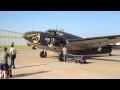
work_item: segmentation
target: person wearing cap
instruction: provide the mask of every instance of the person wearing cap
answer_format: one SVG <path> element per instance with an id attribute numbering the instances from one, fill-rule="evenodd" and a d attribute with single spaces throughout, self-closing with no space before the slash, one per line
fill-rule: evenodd
<path id="1" fill-rule="evenodd" d="M 17 52 L 16 49 L 15 49 L 13 44 L 12 43 L 10 50 L 9 55 L 10 53 L 11 61 L 10 69 L 13 65 L 13 69 L 15 69 L 15 65 L 14 61 L 16 57 Z"/>
<path id="2" fill-rule="evenodd" d="M 0 54 L 0 79 L 2 79 L 3 75 L 2 77 L 2 73 L 4 75 L 4 79 L 8 78 L 6 77 L 6 73 L 8 66 L 8 57 L 10 57 L 9 53 L 7 51 L 7 47 L 4 47 L 3 53 L 2 51 Z"/>

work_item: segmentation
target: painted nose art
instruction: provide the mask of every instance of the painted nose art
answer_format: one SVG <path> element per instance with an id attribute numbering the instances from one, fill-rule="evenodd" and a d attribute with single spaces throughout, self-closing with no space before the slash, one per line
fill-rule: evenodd
<path id="1" fill-rule="evenodd" d="M 36 33 L 36 36 L 34 38 L 36 39 L 33 39 L 33 43 L 40 44 L 41 44 L 40 39 L 41 38 L 40 33 Z"/>
<path id="2" fill-rule="evenodd" d="M 41 36 L 40 37 L 40 32 L 27 32 L 25 33 L 24 33 L 22 37 L 26 40 L 33 43 L 37 44 L 41 44 L 40 40 Z"/>

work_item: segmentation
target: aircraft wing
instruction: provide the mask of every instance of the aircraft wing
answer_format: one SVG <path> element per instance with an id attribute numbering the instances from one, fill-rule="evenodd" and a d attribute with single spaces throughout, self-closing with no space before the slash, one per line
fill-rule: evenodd
<path id="1" fill-rule="evenodd" d="M 81 50 L 89 48 L 92 48 L 100 46 L 108 45 L 113 44 L 119 42 L 120 42 L 120 35 L 115 35 L 113 36 L 108 36 L 96 37 L 88 38 L 80 39 L 82 38 L 73 39 L 69 39 L 67 44 L 66 45 L 69 49 L 76 50 Z"/>

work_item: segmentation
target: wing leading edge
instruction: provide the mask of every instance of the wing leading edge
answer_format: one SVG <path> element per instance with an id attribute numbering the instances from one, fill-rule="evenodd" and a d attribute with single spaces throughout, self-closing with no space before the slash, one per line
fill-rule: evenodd
<path id="1" fill-rule="evenodd" d="M 120 42 L 120 35 L 116 35 L 112 36 L 108 36 L 96 37 L 88 38 L 80 39 L 82 38 L 73 39 L 69 39 L 67 45 L 69 49 L 76 50 L 81 50 L 89 48 L 94 48 L 95 47 L 102 46 L 112 44 L 119 42 Z"/>

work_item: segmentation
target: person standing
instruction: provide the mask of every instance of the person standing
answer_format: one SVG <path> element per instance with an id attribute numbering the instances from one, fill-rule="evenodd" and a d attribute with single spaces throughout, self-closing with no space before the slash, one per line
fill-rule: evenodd
<path id="1" fill-rule="evenodd" d="M 64 44 L 63 50 L 62 48 L 64 58 L 64 62 L 68 61 L 67 60 L 67 49 L 65 45 Z"/>
<path id="2" fill-rule="evenodd" d="M 12 65 L 15 70 L 15 65 L 14 61 L 16 57 L 17 52 L 16 49 L 15 49 L 13 44 L 12 43 L 10 50 L 11 63 L 10 67 L 11 69 Z"/>
<path id="3" fill-rule="evenodd" d="M 0 53 L 0 78 L 1 80 L 3 76 L 4 74 L 4 79 L 8 78 L 6 77 L 6 75 L 7 77 L 6 72 L 8 68 L 8 57 L 10 57 L 9 53 L 7 51 L 7 47 L 4 47 L 4 51 Z M 3 72 L 3 75 L 2 74 Z"/>

